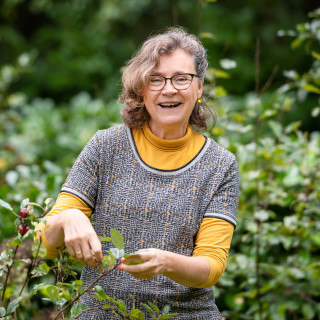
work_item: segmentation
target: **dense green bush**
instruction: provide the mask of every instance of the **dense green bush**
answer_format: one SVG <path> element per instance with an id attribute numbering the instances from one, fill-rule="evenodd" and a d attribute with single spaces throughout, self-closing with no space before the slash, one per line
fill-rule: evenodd
<path id="1" fill-rule="evenodd" d="M 320 10 L 310 14 L 308 22 L 299 24 L 294 31 L 279 31 L 279 36 L 293 37 L 292 50 L 303 50 L 308 65 L 305 69 L 284 71 L 284 84 L 276 88 L 270 86 L 272 76 L 259 86 L 259 73 L 256 77 L 256 92 L 249 91 L 241 97 L 228 93 L 224 84 L 232 74 L 235 64 L 230 60 L 219 61 L 222 69 L 214 68 L 209 70 L 206 85 L 210 100 L 215 105 L 218 116 L 217 126 L 207 134 L 236 155 L 239 165 L 241 184 L 238 225 L 234 236 L 226 270 L 214 289 L 217 297 L 217 303 L 226 319 L 269 319 L 273 320 L 300 319 L 316 320 L 320 318 L 320 264 L 317 257 L 320 243 L 320 135 L 319 126 L 320 104 Z M 119 115 L 120 106 L 114 101 L 105 104 L 102 97 L 96 98 L 86 92 L 75 93 L 69 101 L 63 103 L 50 99 L 28 97 L 16 88 L 17 80 L 29 72 L 35 57 L 32 52 L 19 55 L 16 62 L 0 66 L 0 198 L 10 203 L 15 211 L 19 209 L 21 200 L 28 198 L 42 204 L 47 197 L 55 198 L 76 156 L 96 130 L 108 127 L 121 121 Z M 16 233 L 15 217 L 4 208 L 0 208 L 0 238 L 2 242 Z M 33 314 L 27 307 L 27 297 L 36 283 L 31 282 L 20 301 L 22 313 Z M 34 310 L 42 309 L 44 302 L 37 296 L 33 296 Z M 305 117 L 312 120 L 312 130 L 306 130 Z M 256 70 L 260 65 L 257 45 Z M 205 33 L 206 39 L 215 38 L 211 33 Z"/>

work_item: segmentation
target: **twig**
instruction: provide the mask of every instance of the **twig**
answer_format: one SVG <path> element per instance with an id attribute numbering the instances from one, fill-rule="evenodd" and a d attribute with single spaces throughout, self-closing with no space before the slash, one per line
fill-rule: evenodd
<path id="1" fill-rule="evenodd" d="M 1 300 L 3 305 L 5 293 L 8 281 L 9 276 L 11 269 L 15 262 L 15 258 L 17 251 L 19 247 L 19 245 L 16 245 L 14 252 L 14 254 L 12 259 L 12 263 L 9 267 L 8 265 L 8 270 L 6 276 L 5 282 L 4 283 L 2 295 Z"/>
<path id="2" fill-rule="evenodd" d="M 256 282 L 257 296 L 259 308 L 259 320 L 263 319 L 262 318 L 262 309 L 261 292 L 260 287 L 261 289 L 260 276 L 260 244 L 261 224 L 262 224 L 260 220 L 257 220 L 258 228 L 256 246 Z M 255 165 L 257 169 L 259 165 L 258 162 L 258 141 L 259 127 L 260 123 L 258 105 L 258 100 L 255 104 L 254 134 L 255 150 L 254 149 L 255 157 Z M 260 40 L 258 37 L 256 41 L 255 65 L 255 91 L 258 98 L 259 96 L 259 92 L 260 80 L 259 82 L 260 74 Z M 256 185 L 256 189 L 259 195 L 259 185 L 257 180 Z M 259 203 L 257 202 L 255 206 L 255 210 L 257 210 Z"/>
<path id="3" fill-rule="evenodd" d="M 33 261 L 32 260 L 32 265 L 28 272 L 24 283 L 19 294 L 19 296 L 21 295 L 26 285 L 30 279 L 30 275 L 33 269 L 35 268 L 38 256 L 40 250 L 41 242 L 41 237 L 39 243 L 36 254 Z"/>
<path id="4" fill-rule="evenodd" d="M 95 281 L 94 281 L 81 293 L 73 300 L 67 305 L 57 313 L 57 315 L 51 320 L 55 320 L 58 319 L 58 315 L 59 317 L 61 313 L 62 313 L 75 302 L 84 294 L 90 290 L 96 283 L 100 281 L 101 278 L 108 274 L 112 271 L 116 269 L 119 264 L 116 264 L 114 267 L 106 272 L 101 273 Z"/>
<path id="5" fill-rule="evenodd" d="M 255 61 L 255 91 L 258 96 L 260 81 L 260 38 L 257 38 L 256 40 L 256 44 Z"/>
<path id="6" fill-rule="evenodd" d="M 264 85 L 258 94 L 258 96 L 260 96 L 270 87 L 275 76 L 279 68 L 277 64 L 273 69 L 269 77 Z"/>
<path id="7" fill-rule="evenodd" d="M 92 307 L 84 309 L 83 312 L 80 312 L 82 313 L 77 316 L 73 318 L 76 319 L 77 319 L 83 314 L 90 311 L 99 309 L 100 310 L 110 310 L 110 308 L 104 308 L 103 306 L 101 307 Z M 123 319 L 130 319 L 130 317 L 120 314 L 119 314 L 122 318 Z"/>

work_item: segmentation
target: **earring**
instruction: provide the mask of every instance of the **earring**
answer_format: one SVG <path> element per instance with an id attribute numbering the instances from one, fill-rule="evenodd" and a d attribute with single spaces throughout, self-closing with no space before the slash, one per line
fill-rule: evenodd
<path id="1" fill-rule="evenodd" d="M 202 101 L 201 97 L 200 96 L 197 100 L 198 103 L 201 103 Z"/>

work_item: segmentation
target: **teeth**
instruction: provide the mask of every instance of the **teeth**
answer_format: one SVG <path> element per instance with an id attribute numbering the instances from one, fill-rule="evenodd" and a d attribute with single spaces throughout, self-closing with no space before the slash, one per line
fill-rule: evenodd
<path id="1" fill-rule="evenodd" d="M 159 105 L 166 107 L 171 107 L 179 105 L 179 103 L 162 103 Z"/>

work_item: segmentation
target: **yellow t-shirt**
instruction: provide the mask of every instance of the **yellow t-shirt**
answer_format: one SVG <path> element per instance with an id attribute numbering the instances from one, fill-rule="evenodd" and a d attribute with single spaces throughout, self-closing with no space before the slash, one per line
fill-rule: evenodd
<path id="1" fill-rule="evenodd" d="M 155 168 L 165 170 L 173 170 L 182 167 L 192 160 L 201 150 L 205 142 L 205 137 L 188 127 L 186 135 L 180 139 L 172 140 L 162 139 L 153 134 L 148 125 L 140 129 L 132 129 L 134 139 L 139 155 L 144 162 L 148 165 Z M 206 281 L 199 285 L 198 288 L 213 286 L 221 276 L 224 271 L 231 242 L 234 229 L 232 224 L 224 220 L 216 218 L 204 218 L 201 224 L 196 238 L 193 256 L 201 256 L 209 262 L 210 266 L 210 273 Z M 67 209 L 76 208 L 82 211 L 86 216 L 90 217 L 92 212 L 91 208 L 76 196 L 62 192 L 58 197 L 54 206 L 50 212 L 46 217 L 52 216 L 58 214 Z M 47 258 L 53 258 L 57 257 L 59 248 L 52 247 L 46 237 L 44 224 L 39 224 L 38 229 L 41 233 L 42 241 L 47 250 Z"/>

